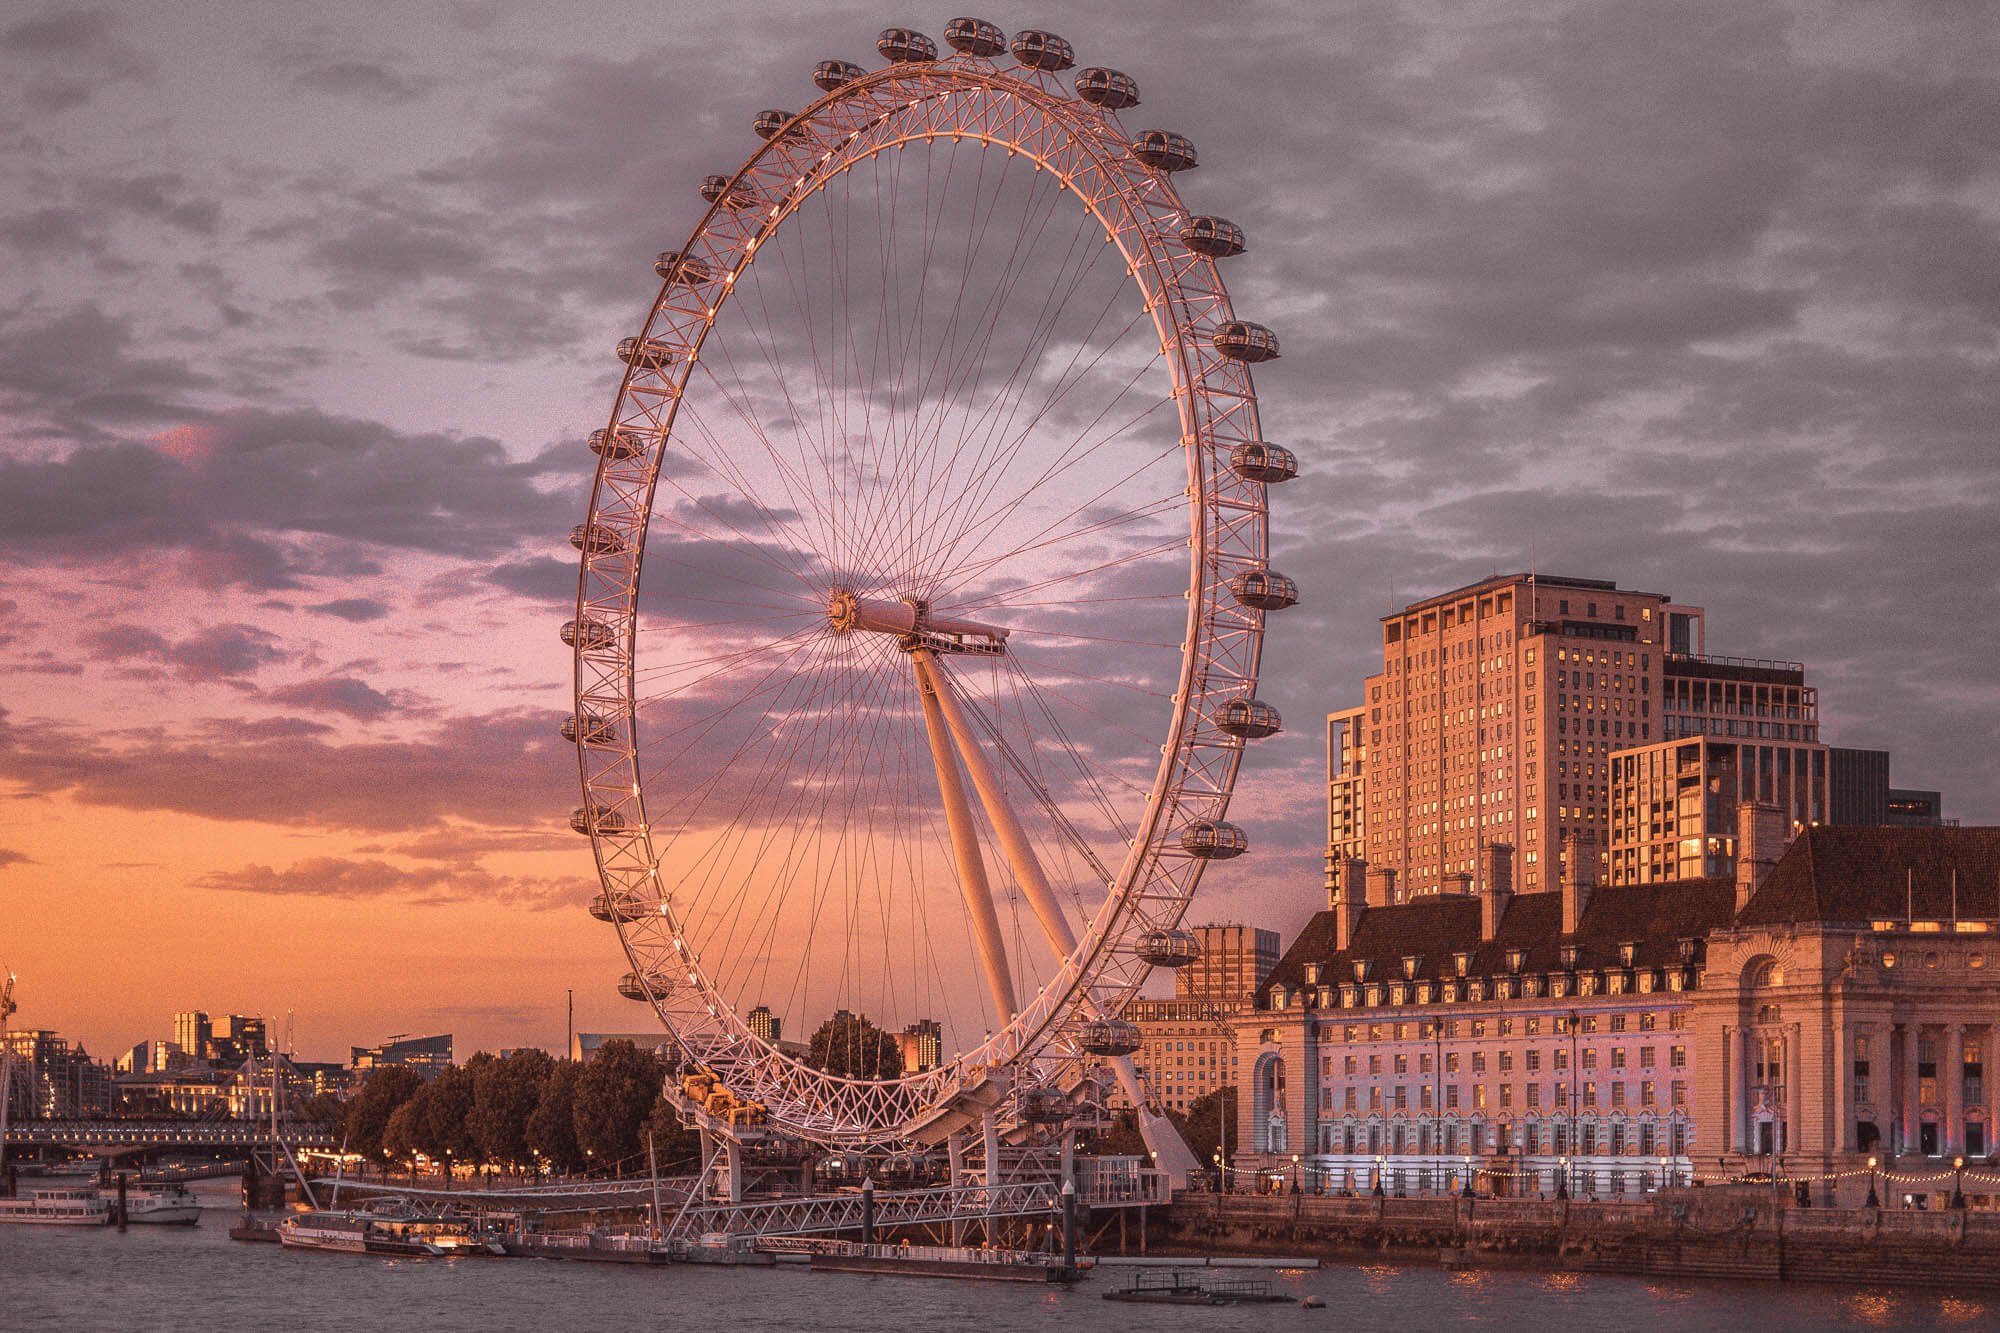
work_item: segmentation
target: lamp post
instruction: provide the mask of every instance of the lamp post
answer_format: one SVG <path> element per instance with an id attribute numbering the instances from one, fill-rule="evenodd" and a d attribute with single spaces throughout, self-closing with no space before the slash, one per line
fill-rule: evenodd
<path id="1" fill-rule="evenodd" d="M 1961 1155 L 1954 1158 L 1955 1183 L 1953 1192 L 1950 1200 L 1949 1207 L 1956 1210 L 1962 1210 L 1966 1207 L 1966 1203 L 1962 1188 L 1964 1170 L 1965 1166 L 1965 1158 Z"/>
<path id="2" fill-rule="evenodd" d="M 1386 1191 L 1384 1181 L 1386 1158 L 1379 1154 L 1376 1159 L 1372 1192 L 1375 1198 L 1386 1198 Z"/>
<path id="3" fill-rule="evenodd" d="M 1299 1179 L 1300 1155 L 1295 1153 L 1291 1155 L 1291 1193 L 1297 1195 L 1301 1193 Z"/>
<path id="4" fill-rule="evenodd" d="M 1580 1029 L 1580 1014 L 1573 1008 L 1567 1015 L 1564 1021 L 1570 1040 L 1570 1048 L 1568 1101 L 1568 1136 L 1570 1153 L 1578 1152 L 1577 1134 L 1577 1096 L 1578 1036 Z"/>
<path id="5" fill-rule="evenodd" d="M 1868 1159 L 1868 1166 L 1870 1174 L 1870 1181 L 1868 1194 L 1864 1206 L 1871 1208 L 1879 1208 L 1880 1204 L 1876 1184 L 1876 1175 L 1879 1159 L 1872 1155 Z"/>
<path id="6" fill-rule="evenodd" d="M 1560 1173 L 1557 1182 L 1556 1198 L 1560 1201 L 1566 1201 L 1570 1198 L 1568 1186 L 1569 1168 L 1570 1159 L 1566 1155 L 1559 1158 Z"/>
<path id="7" fill-rule="evenodd" d="M 1468 1155 L 1463 1158 L 1464 1175 L 1461 1194 L 1464 1199 L 1472 1199 L 1476 1197 L 1474 1182 L 1473 1167 L 1474 1158 Z"/>

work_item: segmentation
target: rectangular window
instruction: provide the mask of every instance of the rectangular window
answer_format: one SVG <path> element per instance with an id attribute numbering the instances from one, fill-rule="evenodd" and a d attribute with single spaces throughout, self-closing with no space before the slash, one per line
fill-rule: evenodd
<path id="1" fill-rule="evenodd" d="M 1651 1046 L 1640 1047 L 1640 1068 L 1645 1069 L 1651 1069 L 1655 1067 L 1656 1061 L 1656 1048 Z"/>
<path id="2" fill-rule="evenodd" d="M 1686 1047 L 1682 1045 L 1675 1045 L 1670 1048 L 1669 1064 L 1671 1068 L 1682 1069 L 1686 1067 L 1687 1063 Z"/>

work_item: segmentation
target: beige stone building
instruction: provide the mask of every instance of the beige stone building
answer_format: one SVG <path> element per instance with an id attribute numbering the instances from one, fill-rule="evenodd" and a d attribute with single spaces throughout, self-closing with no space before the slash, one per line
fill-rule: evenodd
<path id="1" fill-rule="evenodd" d="M 1201 1097 L 1235 1081 L 1234 1029 L 1229 1019 L 1250 1004 L 1280 959 L 1280 938 L 1276 932 L 1242 924 L 1224 923 L 1197 926 L 1190 930 L 1203 947 L 1199 961 L 1175 971 L 1176 994 L 1172 999 L 1139 999 L 1128 1006 L 1123 1016 L 1140 1028 L 1143 1044 L 1133 1059 L 1162 1108 L 1184 1112 Z M 1111 1103 L 1122 1106 L 1126 1099 L 1114 1091 Z"/>
<path id="2" fill-rule="evenodd" d="M 1886 1171 L 1882 1188 L 1944 1202 L 1958 1156 L 1993 1169 L 1995 1092 L 1985 1073 L 2000 1022 L 2000 829 L 1808 828 L 1786 846 L 1784 811 L 1754 804 L 1740 810 L 1735 874 L 1622 886 L 1595 885 L 1588 837 L 1571 834 L 1556 889 L 1514 893 L 1506 848 L 1487 849 L 1480 891 L 1389 899 L 1386 879 L 1345 861 L 1326 909 L 1295 939 L 1252 1008 L 1234 1019 L 1240 1086 L 1239 1166 L 1317 1189 L 1457 1190 L 1475 1172 L 1481 1192 L 1637 1194 L 1671 1181 L 1765 1173 L 1806 1185 L 1818 1200 L 1861 1203 L 1871 1154 Z M 1984 1204 L 1992 1187 L 1973 1183 L 1966 1191 Z"/>

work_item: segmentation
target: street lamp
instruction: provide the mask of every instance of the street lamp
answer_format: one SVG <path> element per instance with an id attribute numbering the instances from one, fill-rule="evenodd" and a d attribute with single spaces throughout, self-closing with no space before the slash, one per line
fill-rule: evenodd
<path id="1" fill-rule="evenodd" d="M 1465 1173 L 1461 1193 L 1462 1197 L 1469 1200 L 1476 1198 L 1473 1170 L 1473 1156 L 1467 1155 L 1463 1160 Z"/>
<path id="2" fill-rule="evenodd" d="M 1217 1171 L 1216 1206 L 1216 1223 L 1219 1230 L 1222 1214 L 1222 1196 L 1226 1187 L 1224 1162 L 1222 1153 L 1219 1149 L 1213 1156 Z"/>
<path id="3" fill-rule="evenodd" d="M 1294 1152 L 1291 1156 L 1292 1167 L 1291 1172 L 1291 1192 L 1295 1195 L 1300 1194 L 1299 1173 L 1300 1155 Z"/>
<path id="4" fill-rule="evenodd" d="M 1865 1206 L 1871 1208 L 1879 1208 L 1880 1204 L 1876 1184 L 1876 1174 L 1879 1159 L 1871 1154 L 1867 1163 L 1870 1174 L 1870 1184 Z"/>
<path id="5" fill-rule="evenodd" d="M 1569 1170 L 1570 1160 L 1568 1156 L 1559 1157 L 1560 1173 L 1557 1182 L 1556 1198 L 1560 1201 L 1567 1201 L 1570 1197 L 1568 1187 Z"/>
<path id="6" fill-rule="evenodd" d="M 1955 1184 L 1949 1205 L 1951 1209 L 1962 1210 L 1966 1207 L 1966 1203 L 1962 1188 L 1965 1160 L 1964 1156 L 1960 1155 L 1954 1158 Z"/>
<path id="7" fill-rule="evenodd" d="M 1377 1155 L 1374 1176 L 1373 1195 L 1377 1198 L 1387 1197 L 1384 1182 L 1386 1159 L 1383 1155 Z"/>

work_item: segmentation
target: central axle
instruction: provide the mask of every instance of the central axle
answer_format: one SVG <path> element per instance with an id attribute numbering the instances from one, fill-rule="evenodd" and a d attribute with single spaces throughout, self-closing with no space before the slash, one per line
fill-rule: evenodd
<path id="1" fill-rule="evenodd" d="M 921 647 L 940 653 L 994 656 L 1004 654 L 1008 630 L 971 620 L 938 617 L 932 614 L 928 600 L 911 598 L 894 601 L 863 598 L 846 588 L 834 590 L 828 604 L 828 620 L 835 631 L 842 634 L 860 631 L 898 635 L 906 649 Z"/>

